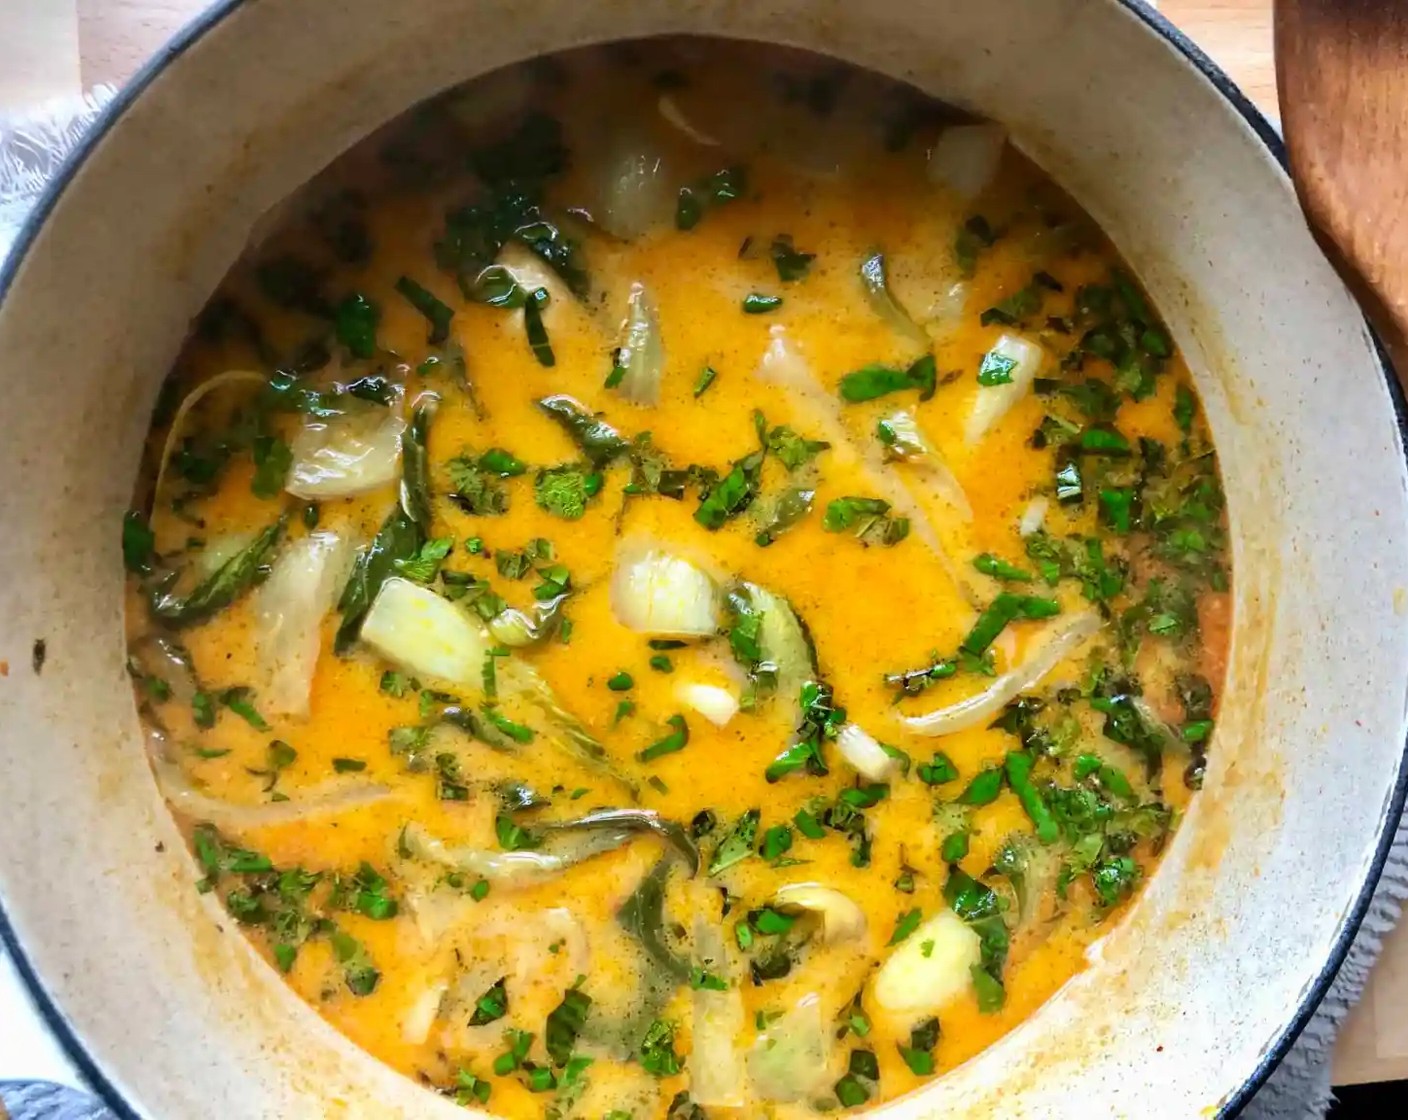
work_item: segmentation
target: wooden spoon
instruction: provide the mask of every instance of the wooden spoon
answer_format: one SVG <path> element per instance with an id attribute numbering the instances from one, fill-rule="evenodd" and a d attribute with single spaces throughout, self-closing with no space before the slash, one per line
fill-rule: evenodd
<path id="1" fill-rule="evenodd" d="M 1316 236 L 1388 346 L 1401 379 L 1408 388 L 1408 0 L 1275 0 L 1275 56 L 1282 123 L 1296 189 Z"/>

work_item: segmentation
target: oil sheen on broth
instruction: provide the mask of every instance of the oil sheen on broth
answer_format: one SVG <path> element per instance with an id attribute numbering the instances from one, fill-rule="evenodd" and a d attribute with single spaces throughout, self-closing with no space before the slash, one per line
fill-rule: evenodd
<path id="1" fill-rule="evenodd" d="M 132 671 L 159 784 L 191 837 L 203 884 L 309 1005 L 376 1057 L 462 1103 L 510 1117 L 798 1116 L 892 1099 L 951 1069 L 1021 1022 L 1069 978 L 1147 878 L 1201 775 L 1224 667 L 1229 573 L 1218 466 L 1185 368 L 1159 318 L 1100 232 L 991 125 L 967 120 L 892 83 L 772 49 L 688 42 L 597 49 L 503 71 L 414 111 L 343 158 L 275 217 L 202 314 L 156 412 L 139 506 L 124 523 Z"/>

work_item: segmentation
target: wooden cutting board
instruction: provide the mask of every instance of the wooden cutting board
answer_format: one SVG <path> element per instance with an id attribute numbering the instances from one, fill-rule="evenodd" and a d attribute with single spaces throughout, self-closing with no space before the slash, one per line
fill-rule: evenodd
<path id="1" fill-rule="evenodd" d="M 0 71 L 0 113 L 53 96 L 75 93 L 101 81 L 120 85 L 170 35 L 205 6 L 204 0 L 0 0 L 0 41 L 5 56 Z M 1408 1078 L 1408 927 L 1406 923 L 1388 940 L 1364 1001 L 1353 1013 L 1340 1041 L 1333 1066 L 1336 1084 Z M 1162 12 L 1217 62 L 1263 112 L 1274 118 L 1277 110 L 1271 34 L 1272 0 L 1161 0 Z M 0 1022 L 7 1017 L 0 1006 Z"/>

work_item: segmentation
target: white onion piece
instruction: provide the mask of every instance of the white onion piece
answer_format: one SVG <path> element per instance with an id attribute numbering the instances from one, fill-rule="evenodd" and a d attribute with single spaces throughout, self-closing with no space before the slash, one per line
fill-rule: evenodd
<path id="1" fill-rule="evenodd" d="M 896 760 L 889 755 L 878 742 L 863 729 L 854 723 L 846 723 L 838 732 L 836 742 L 839 753 L 856 770 L 870 781 L 879 782 L 888 778 L 896 769 Z"/>
<path id="2" fill-rule="evenodd" d="M 417 675 L 466 686 L 480 687 L 484 661 L 490 642 L 482 626 L 459 607 L 427 588 L 402 578 L 391 578 L 383 584 L 365 618 L 360 633 L 361 639 L 384 657 Z"/>
<path id="3" fill-rule="evenodd" d="M 205 547 L 196 552 L 193 564 L 194 570 L 203 577 L 211 576 L 234 557 L 245 550 L 254 540 L 257 533 L 251 530 L 244 530 L 219 535 L 209 540 Z"/>
<path id="4" fill-rule="evenodd" d="M 900 721 L 910 733 L 927 736 L 951 734 L 983 723 L 1018 695 L 1034 686 L 1100 628 L 1102 620 L 1093 612 L 1084 612 L 1051 627 L 1050 635 L 1037 652 L 996 679 L 984 690 L 957 703 L 919 716 L 898 716 Z"/>
<path id="5" fill-rule="evenodd" d="M 1024 538 L 1030 537 L 1042 529 L 1051 502 L 1044 496 L 1037 496 L 1030 501 L 1021 514 L 1018 525 L 1019 535 Z"/>
<path id="6" fill-rule="evenodd" d="M 762 612 L 763 617 L 757 640 L 764 660 L 774 666 L 776 693 L 790 701 L 796 700 L 804 682 L 817 679 L 817 667 L 815 651 L 799 617 L 785 598 L 757 585 L 746 583 L 738 585 L 747 592 L 755 609 Z"/>
<path id="7" fill-rule="evenodd" d="M 321 625 L 345 582 L 355 554 L 350 541 L 332 532 L 317 532 L 286 544 L 280 551 L 269 577 L 259 588 L 255 597 L 255 648 L 261 706 L 276 715 L 307 716 L 311 689 L 321 645 Z"/>
<path id="8" fill-rule="evenodd" d="M 854 900 L 839 890 L 816 883 L 798 883 L 779 887 L 772 896 L 772 905 L 782 909 L 799 909 L 818 914 L 821 920 L 823 941 L 833 943 L 863 937 L 867 926 L 865 913 Z"/>
<path id="9" fill-rule="evenodd" d="M 509 272 L 517 284 L 527 293 L 541 288 L 547 290 L 551 298 L 543 314 L 546 319 L 555 315 L 554 307 L 562 305 L 574 298 L 558 273 L 539 256 L 518 242 L 509 242 L 500 252 L 496 264 Z M 520 309 L 514 314 L 521 318 L 522 314 Z"/>
<path id="10" fill-rule="evenodd" d="M 692 1050 L 689 1066 L 691 1100 L 705 1108 L 738 1108 L 745 1103 L 743 1058 L 737 1042 L 747 1022 L 742 995 L 736 983 L 730 983 L 725 991 L 696 988 L 692 994 Z M 729 980 L 726 945 L 717 927 L 700 916 L 694 924 L 694 944 L 700 968 Z"/>
<path id="11" fill-rule="evenodd" d="M 920 926 L 893 952 L 876 973 L 872 987 L 875 1003 L 889 1013 L 933 1013 L 970 988 L 972 966 L 982 963 L 981 937 L 951 910 L 944 906 Z"/>
<path id="12" fill-rule="evenodd" d="M 255 386 L 264 387 L 268 381 L 262 374 L 247 370 L 226 370 L 199 385 L 183 399 L 172 421 L 164 442 L 153 492 L 156 498 L 160 499 L 169 462 L 182 438 L 186 421 L 191 411 L 208 395 L 222 388 L 235 385 Z M 158 504 L 154 500 L 153 509 Z"/>
<path id="13" fill-rule="evenodd" d="M 739 700 L 730 690 L 716 685 L 682 681 L 675 685 L 674 694 L 677 701 L 701 715 L 718 727 L 726 726 L 740 710 Z"/>
<path id="14" fill-rule="evenodd" d="M 652 406 L 658 403 L 665 361 L 665 356 L 658 318 L 654 305 L 642 283 L 632 283 L 622 341 L 617 356 L 617 365 L 625 372 L 615 389 L 625 398 L 639 404 Z"/>
<path id="15" fill-rule="evenodd" d="M 383 487 L 397 480 L 400 475 L 401 438 L 406 422 L 390 409 L 369 407 L 326 419 L 309 417 L 291 443 L 292 459 L 284 488 L 294 496 L 309 500 L 323 500 L 353 496 Z"/>
<path id="16" fill-rule="evenodd" d="M 223 830 L 234 832 L 301 821 L 358 808 L 391 797 L 393 791 L 383 786 L 369 783 L 335 786 L 325 792 L 311 791 L 306 795 L 283 801 L 254 804 L 233 803 L 202 792 L 193 785 L 178 765 L 162 758 L 153 758 L 153 768 L 159 789 L 174 810 L 194 820 L 210 823 Z"/>
<path id="17" fill-rule="evenodd" d="M 1015 362 L 1008 372 L 1010 382 L 994 385 L 980 385 L 975 396 L 974 405 L 965 427 L 965 439 L 969 446 L 976 445 L 1029 391 L 1044 362 L 1045 352 L 1038 344 L 1017 336 L 1003 333 L 990 352 Z"/>
<path id="18" fill-rule="evenodd" d="M 661 93 L 657 103 L 659 113 L 669 124 L 698 144 L 705 146 L 720 147 L 720 141 L 699 129 L 689 121 L 672 96 L 667 93 Z"/>
<path id="19" fill-rule="evenodd" d="M 718 592 L 714 581 L 707 573 L 684 558 L 647 547 L 644 551 L 623 550 L 612 578 L 610 593 L 613 614 L 622 625 L 634 631 L 659 637 L 712 637 L 718 629 Z"/>
<path id="20" fill-rule="evenodd" d="M 972 507 L 964 489 L 943 457 L 927 438 L 911 411 L 899 410 L 884 417 L 882 422 L 892 434 L 892 442 L 883 444 L 886 455 L 916 466 L 920 479 L 932 493 L 954 509 L 966 521 L 972 521 Z"/>
<path id="21" fill-rule="evenodd" d="M 439 1015 L 443 999 L 449 987 L 448 983 L 442 981 L 428 987 L 416 997 L 408 1007 L 402 1019 L 401 1036 L 406 1043 L 413 1045 L 421 1045 L 426 1041 Z"/>
<path id="22" fill-rule="evenodd" d="M 818 996 L 807 995 L 757 1037 L 747 1056 L 748 1073 L 754 1089 L 761 1098 L 773 1101 L 794 1101 L 807 1099 L 829 1085 L 831 1079 L 828 1064 L 830 1041 Z"/>
<path id="23" fill-rule="evenodd" d="M 954 561 L 937 534 L 933 519 L 894 472 L 890 470 L 873 444 L 863 449 L 857 447 L 840 415 L 838 398 L 824 390 L 814 376 L 804 355 L 781 324 L 770 327 L 771 340 L 760 361 L 757 373 L 764 380 L 788 388 L 796 394 L 795 402 L 808 427 L 831 444 L 830 454 L 842 462 L 858 461 L 871 488 L 889 502 L 894 512 L 910 519 L 915 537 L 934 553 L 964 599 L 976 609 L 981 602 L 964 569 Z"/>
<path id="24" fill-rule="evenodd" d="M 598 224 L 614 236 L 632 241 L 653 228 L 658 228 L 672 221 L 677 199 L 677 185 L 673 180 L 662 152 L 642 136 L 625 131 L 617 138 L 597 165 L 602 169 L 599 189 L 600 205 L 591 211 Z"/>
<path id="25" fill-rule="evenodd" d="M 528 850 L 506 851 L 450 846 L 413 823 L 402 832 L 402 841 L 418 857 L 436 864 L 505 885 L 534 883 L 560 874 L 568 868 L 602 853 L 615 850 L 628 843 L 633 834 L 628 831 L 606 829 L 584 832 L 561 854 Z"/>
<path id="26" fill-rule="evenodd" d="M 951 126 L 942 132 L 928 155 L 927 172 L 931 181 L 947 188 L 966 201 L 974 199 L 990 184 L 997 174 L 1007 139 L 1005 130 L 998 124 L 984 124 Z"/>

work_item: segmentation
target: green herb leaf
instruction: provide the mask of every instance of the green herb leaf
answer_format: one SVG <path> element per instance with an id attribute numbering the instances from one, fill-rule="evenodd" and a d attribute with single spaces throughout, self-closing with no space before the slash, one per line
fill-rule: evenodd
<path id="1" fill-rule="evenodd" d="M 796 250 L 791 235 L 781 234 L 773 239 L 770 248 L 770 254 L 780 280 L 785 283 L 799 281 L 805 278 L 816 255 Z"/>
<path id="2" fill-rule="evenodd" d="M 753 292 L 745 296 L 742 302 L 742 309 L 745 314 L 765 314 L 776 310 L 783 305 L 783 297 Z"/>
<path id="3" fill-rule="evenodd" d="M 754 845 L 761 817 L 761 811 L 757 809 L 750 809 L 742 815 L 716 849 L 708 870 L 709 876 L 716 876 L 754 854 Z"/>
<path id="4" fill-rule="evenodd" d="M 958 804 L 977 806 L 986 805 L 995 801 L 1002 788 L 1004 772 L 1001 768 L 990 767 L 982 770 L 972 779 L 956 800 Z"/>
<path id="5" fill-rule="evenodd" d="M 426 342 L 431 345 L 439 345 L 447 340 L 453 315 L 453 310 L 428 290 L 413 280 L 403 275 L 396 281 L 395 290 L 401 295 L 430 322 L 430 331 Z"/>
<path id="6" fill-rule="evenodd" d="M 912 935 L 922 922 L 922 911 L 917 908 L 912 908 L 900 916 L 890 939 L 888 945 L 898 945 Z"/>
<path id="7" fill-rule="evenodd" d="M 687 724 L 683 716 L 675 713 L 664 721 L 673 729 L 670 733 L 637 753 L 637 759 L 642 762 L 649 762 L 664 755 L 681 751 L 689 742 L 689 732 Z"/>
<path id="8" fill-rule="evenodd" d="M 994 349 L 987 352 L 981 361 L 977 376 L 978 385 L 988 387 L 1012 383 L 1011 371 L 1018 365 L 1016 360 Z"/>
<path id="9" fill-rule="evenodd" d="M 1000 592 L 983 612 L 960 644 L 960 651 L 974 657 L 980 657 L 1006 627 L 1010 623 L 1019 619 L 1034 620 L 1049 618 L 1060 613 L 1059 603 L 1054 599 Z"/>
<path id="10" fill-rule="evenodd" d="M 183 627 L 204 621 L 239 598 L 260 579 L 265 565 L 271 560 L 285 528 L 287 517 L 286 513 L 258 534 L 253 541 L 204 580 L 184 599 L 160 584 L 152 594 L 150 602 L 153 614 L 162 622 L 171 627 Z"/>
<path id="11" fill-rule="evenodd" d="M 475 1010 L 469 1021 L 469 1026 L 483 1026 L 501 1019 L 508 1013 L 509 1003 L 506 987 L 506 978 L 500 978 L 476 1000 Z"/>
<path id="12" fill-rule="evenodd" d="M 337 340 L 344 345 L 354 358 L 371 359 L 376 355 L 376 331 L 381 313 L 375 304 L 359 293 L 353 293 L 337 305 L 334 315 L 334 329 Z"/>
<path id="13" fill-rule="evenodd" d="M 933 354 L 925 354 L 905 369 L 877 364 L 868 365 L 845 375 L 840 382 L 840 394 L 844 400 L 854 403 L 869 401 L 891 393 L 914 389 L 920 390 L 920 400 L 927 400 L 933 396 L 937 386 L 937 368 Z"/>

